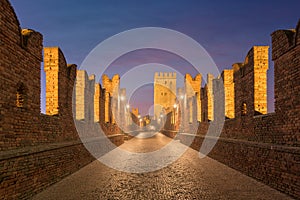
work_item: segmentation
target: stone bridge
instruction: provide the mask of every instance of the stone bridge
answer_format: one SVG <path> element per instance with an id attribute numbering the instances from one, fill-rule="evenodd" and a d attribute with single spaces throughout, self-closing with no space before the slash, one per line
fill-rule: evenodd
<path id="1" fill-rule="evenodd" d="M 294 30 L 279 30 L 272 33 L 272 58 L 275 70 L 275 112 L 267 114 L 265 93 L 268 47 L 256 46 L 250 49 L 243 63 L 236 63 L 231 70 L 225 70 L 216 80 L 209 76 L 207 85 L 200 89 L 201 75 L 194 77 L 186 75 L 186 81 L 192 85 L 192 92 L 186 90 L 188 110 L 178 102 L 177 119 L 175 109 L 165 113 L 166 123 L 158 132 L 144 132 L 137 129 L 132 132 L 120 128 L 116 122 L 121 116 L 128 115 L 132 123 L 140 127 L 146 124 L 148 119 L 141 120 L 137 109 L 126 113 L 126 104 L 120 104 L 119 97 L 125 97 L 125 89 L 119 87 L 120 76 L 116 75 L 111 79 L 104 75 L 102 85 L 95 82 L 95 77 L 77 69 L 76 65 L 67 63 L 63 53 L 58 47 L 43 47 L 43 35 L 31 29 L 21 29 L 17 16 L 8 0 L 0 0 L 0 167 L 0 199 L 184 199 L 299 199 L 300 193 L 300 45 L 300 21 Z M 126 170 L 137 169 L 135 157 L 114 157 L 120 154 L 112 154 L 117 151 L 138 153 L 133 155 L 145 155 L 139 164 L 159 166 L 162 162 L 171 158 L 177 150 L 183 148 L 187 150 L 175 161 L 154 171 L 135 173 L 118 170 L 121 165 Z M 220 120 L 214 114 L 215 109 L 222 109 L 226 117 L 220 137 L 206 136 L 210 125 Z M 111 155 L 108 159 L 115 164 L 117 169 L 108 167 L 96 159 L 86 147 L 99 148 L 98 141 L 102 142 L 106 140 L 100 147 L 105 149 L 96 158 Z M 40 112 L 41 76 L 41 62 L 43 62 L 46 75 L 46 114 Z M 199 148 L 210 143 L 217 143 L 205 158 L 199 158 Z M 150 159 L 146 155 L 164 148 L 164 153 L 160 154 L 161 161 L 157 163 L 157 158 Z M 99 138 L 92 134 L 100 129 L 105 133 L 105 137 Z M 218 96 L 224 97 L 225 104 L 221 105 L 213 99 Z M 220 80 L 224 85 L 224 94 L 219 94 L 215 88 L 220 87 Z M 79 132 L 84 132 L 88 138 L 81 139 Z M 116 98 L 114 90 L 120 92 Z M 185 128 L 184 132 L 180 127 L 182 123 Z M 93 100 L 93 104 L 84 103 Z M 179 111 L 183 120 L 179 120 Z"/>

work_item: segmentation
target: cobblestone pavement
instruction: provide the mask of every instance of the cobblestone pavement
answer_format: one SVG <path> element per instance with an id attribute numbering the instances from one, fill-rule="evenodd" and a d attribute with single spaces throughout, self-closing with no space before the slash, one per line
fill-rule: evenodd
<path id="1" fill-rule="evenodd" d="M 35 200 L 44 200 L 49 199 L 54 200 L 63 199 L 118 199 L 122 200 L 131 199 L 164 199 L 224 199 L 264 199 L 277 200 L 292 199 L 287 196 L 216 161 L 207 157 L 202 159 L 199 158 L 198 152 L 189 148 L 176 162 L 160 170 L 152 172 L 139 174 L 134 174 L 118 171 L 110 168 L 97 161 L 90 164 L 56 184 L 55 184 L 33 198 Z M 124 143 L 121 148 L 134 152 L 147 152 L 157 150 L 172 140 L 159 133 L 148 139 L 134 138 Z"/>

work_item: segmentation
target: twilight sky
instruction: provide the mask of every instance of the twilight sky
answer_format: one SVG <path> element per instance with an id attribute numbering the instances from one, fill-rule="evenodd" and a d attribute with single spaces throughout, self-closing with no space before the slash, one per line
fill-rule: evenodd
<path id="1" fill-rule="evenodd" d="M 43 34 L 44 38 L 44 46 L 59 46 L 64 53 L 68 63 L 74 63 L 80 66 L 87 54 L 97 45 L 104 40 L 116 34 L 129 29 L 143 27 L 161 27 L 176 30 L 189 36 L 201 44 L 208 52 L 214 60 L 220 71 L 229 67 L 236 62 L 243 62 L 248 50 L 255 45 L 270 45 L 271 41 L 270 33 L 278 29 L 286 29 L 295 28 L 299 17 L 300 0 L 278 1 L 261 1 L 257 0 L 245 1 L 235 1 L 231 0 L 225 1 L 191 0 L 186 1 L 180 0 L 157 0 L 147 1 L 139 0 L 117 1 L 105 0 L 88 0 L 84 1 L 74 0 L 70 1 L 52 0 L 28 0 L 24 1 L 16 0 L 10 0 L 19 19 L 22 28 L 31 28 Z M 116 73 L 123 74 L 131 68 L 139 64 L 152 63 L 156 62 L 183 69 L 188 73 L 195 74 L 189 63 L 179 57 L 166 52 L 151 50 L 132 52 L 115 61 L 107 70 L 107 74 L 111 76 Z M 142 114 L 147 114 L 148 108 L 153 102 L 152 85 L 147 85 L 136 91 L 130 102 L 133 106 L 139 106 Z M 274 110 L 273 101 L 273 65 L 270 57 L 270 68 L 268 72 L 268 104 L 269 112 Z M 44 95 L 42 95 L 42 112 L 44 109 Z M 44 85 L 42 80 L 42 89 Z"/>

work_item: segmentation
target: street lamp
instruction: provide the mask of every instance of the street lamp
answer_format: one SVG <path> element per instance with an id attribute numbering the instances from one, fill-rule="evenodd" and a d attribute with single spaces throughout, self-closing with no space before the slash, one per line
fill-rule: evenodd
<path id="1" fill-rule="evenodd" d="M 174 107 L 174 113 L 173 118 L 174 130 L 176 125 L 177 120 L 176 117 L 178 106 L 176 103 L 172 106 Z"/>
<path id="2" fill-rule="evenodd" d="M 124 101 L 125 99 L 124 95 L 123 97 L 122 95 L 120 98 L 121 101 Z"/>
<path id="3" fill-rule="evenodd" d="M 161 113 L 157 121 L 158 121 L 159 125 L 162 121 L 163 122 L 164 115 Z"/>
<path id="4" fill-rule="evenodd" d="M 130 125 L 130 109 L 129 111 L 130 105 L 128 104 L 127 103 L 125 109 L 124 107 L 125 112 L 126 124 L 126 126 Z"/>

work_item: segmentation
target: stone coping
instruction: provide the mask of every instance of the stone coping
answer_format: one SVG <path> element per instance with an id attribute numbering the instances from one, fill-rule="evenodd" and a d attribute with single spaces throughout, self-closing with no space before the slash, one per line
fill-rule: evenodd
<path id="1" fill-rule="evenodd" d="M 278 113 L 273 112 L 272 113 L 262 114 L 253 116 L 254 120 L 256 118 L 264 118 L 269 116 L 273 116 L 277 114 Z"/>
<path id="2" fill-rule="evenodd" d="M 74 140 L 72 141 L 62 142 L 52 143 L 48 143 L 42 144 L 35 146 L 28 146 L 16 149 L 9 150 L 0 152 L 0 161 L 14 158 L 31 155 L 32 154 L 42 153 L 43 152 L 50 151 L 63 148 L 68 147 L 79 145 L 83 145 L 82 141 L 80 140 Z M 96 140 L 99 140 L 99 137 L 95 137 L 93 138 L 89 138 L 84 142 L 92 142 Z M 123 134 L 116 134 L 107 136 L 109 138 L 118 137 L 116 136 L 120 136 Z"/>
<path id="3" fill-rule="evenodd" d="M 176 131 L 172 130 L 166 130 L 164 129 L 160 131 L 164 132 L 163 131 L 169 132 L 173 132 L 178 133 L 180 131 L 176 130 L 178 131 L 174 130 Z M 191 135 L 192 135 L 192 134 L 191 133 Z"/>
<path id="4" fill-rule="evenodd" d="M 223 142 L 239 144 L 244 145 L 261 148 L 278 151 L 289 153 L 298 154 L 300 155 L 300 147 L 296 147 L 283 145 L 268 143 L 264 143 L 252 141 L 237 139 L 228 138 L 220 137 L 208 136 L 200 135 L 196 135 L 188 133 L 179 133 L 179 134 L 188 136 L 199 137 L 205 139 L 218 140 Z"/>

